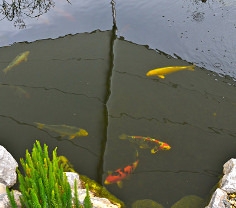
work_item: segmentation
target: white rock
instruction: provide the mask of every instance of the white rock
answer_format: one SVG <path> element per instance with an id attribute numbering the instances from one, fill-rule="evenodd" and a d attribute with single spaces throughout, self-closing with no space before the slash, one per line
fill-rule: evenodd
<path id="1" fill-rule="evenodd" d="M 219 188 L 218 187 L 212 196 L 211 200 L 207 207 L 205 208 L 226 208 L 227 200 L 227 193 Z"/>
<path id="2" fill-rule="evenodd" d="M 13 186 L 16 182 L 17 177 L 16 172 L 16 168 L 18 167 L 18 163 L 16 161 L 12 156 L 4 147 L 0 145 L 0 182 L 4 184 L 9 187 Z"/>
<path id="3" fill-rule="evenodd" d="M 72 172 L 65 172 L 67 177 L 67 179 L 69 183 L 72 190 L 74 190 L 74 185 L 75 179 L 77 182 L 77 187 L 78 189 L 81 188 L 81 183 L 79 177 L 80 176 L 76 173 Z"/>
<path id="4" fill-rule="evenodd" d="M 0 183 L 0 194 L 6 193 L 6 185 L 2 183 Z"/>
<path id="5" fill-rule="evenodd" d="M 74 181 L 77 180 L 78 188 L 78 198 L 81 204 L 82 202 L 83 204 L 84 199 L 86 195 L 86 189 L 83 189 L 81 185 L 81 181 L 79 179 L 79 175 L 76 173 L 70 172 L 66 172 L 67 179 L 69 183 L 72 190 L 72 196 L 74 196 Z M 93 208 L 118 208 L 118 206 L 111 203 L 108 199 L 104 198 L 95 197 L 93 193 L 89 191 L 90 199 L 93 205 Z"/>
<path id="6" fill-rule="evenodd" d="M 94 195 L 93 193 L 89 191 L 90 199 L 93 205 L 93 208 L 118 208 L 120 207 L 116 205 L 111 203 L 108 199 L 104 198 L 100 198 L 95 196 Z M 82 189 L 78 190 L 78 195 L 80 203 L 83 203 L 84 199 L 86 195 L 86 189 Z"/>
<path id="7" fill-rule="evenodd" d="M 119 206 L 112 204 L 108 199 L 104 198 L 95 197 L 91 198 L 91 201 L 93 205 L 93 208 L 116 208 Z"/>
<path id="8" fill-rule="evenodd" d="M 225 163 L 223 167 L 224 167 L 223 170 L 224 175 L 221 180 L 220 183 L 220 188 L 228 193 L 232 193 L 236 192 L 236 159 L 231 159 Z"/>
<path id="9" fill-rule="evenodd" d="M 0 194 L 0 208 L 11 208 L 10 203 L 8 199 L 8 197 L 6 193 L 2 194 Z M 20 208 L 21 207 L 20 200 L 21 193 L 19 191 L 15 190 L 13 191 L 15 200 L 18 208 Z"/>

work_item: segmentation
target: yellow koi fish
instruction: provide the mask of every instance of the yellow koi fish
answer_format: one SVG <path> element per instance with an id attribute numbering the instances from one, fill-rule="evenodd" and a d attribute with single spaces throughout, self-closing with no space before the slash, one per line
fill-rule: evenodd
<path id="1" fill-rule="evenodd" d="M 40 129 L 44 129 L 57 133 L 62 137 L 69 137 L 69 139 L 74 139 L 75 137 L 86 136 L 88 135 L 88 132 L 86 130 L 82 129 L 73 126 L 63 125 L 49 125 L 35 122 L 36 126 Z"/>
<path id="2" fill-rule="evenodd" d="M 172 66 L 168 67 L 158 68 L 151 70 L 146 73 L 146 76 L 158 76 L 160 78 L 164 79 L 165 77 L 165 75 L 175 72 L 183 70 L 187 70 L 194 71 L 195 65 L 190 65 L 188 66 Z"/>
<path id="3" fill-rule="evenodd" d="M 4 70 L 3 68 L 3 71 L 5 74 L 14 67 L 20 64 L 21 62 L 26 61 L 27 61 L 29 53 L 31 52 L 28 51 L 26 51 L 22 53 L 17 56 Z"/>

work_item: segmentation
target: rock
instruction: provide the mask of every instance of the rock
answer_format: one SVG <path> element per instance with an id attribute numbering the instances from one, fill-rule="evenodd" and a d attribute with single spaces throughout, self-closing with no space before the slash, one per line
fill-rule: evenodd
<path id="1" fill-rule="evenodd" d="M 224 176 L 222 178 L 219 184 L 219 186 L 213 194 L 211 199 L 210 202 L 206 208 L 222 208 L 231 207 L 231 205 L 236 205 L 235 201 L 236 191 L 236 159 L 231 158 L 231 159 L 224 164 L 223 169 Z M 229 195 L 232 194 L 232 195 L 230 198 Z M 235 195 L 234 197 L 232 196 Z"/>
<path id="2" fill-rule="evenodd" d="M 187 195 L 182 198 L 172 206 L 170 207 L 173 208 L 193 208 L 204 207 L 204 200 L 198 196 L 194 195 Z"/>
<path id="3" fill-rule="evenodd" d="M 6 185 L 2 183 L 0 183 L 0 195 L 4 193 L 6 193 Z"/>
<path id="4" fill-rule="evenodd" d="M 67 177 L 67 179 L 70 185 L 72 191 L 73 189 L 74 191 L 74 183 L 76 179 L 77 182 L 77 186 L 78 190 L 79 188 L 83 188 L 82 187 L 79 176 L 77 173 L 71 172 L 65 172 Z"/>
<path id="5" fill-rule="evenodd" d="M 232 193 L 236 192 L 236 159 L 231 159 L 225 163 L 223 167 L 223 171 L 224 175 L 221 180 L 220 184 L 220 188 L 226 192 L 228 193 Z"/>
<path id="6" fill-rule="evenodd" d="M 221 189 L 219 188 L 217 188 L 215 192 L 213 194 L 210 202 L 206 208 L 223 208 L 227 207 L 226 205 L 228 204 L 227 197 L 227 193 Z"/>
<path id="7" fill-rule="evenodd" d="M 74 181 L 77 180 L 78 188 L 78 196 L 80 203 L 83 203 L 84 199 L 86 195 L 86 189 L 82 188 L 82 187 L 81 183 L 79 179 L 79 175 L 77 173 L 71 172 L 66 172 L 67 178 L 68 181 L 72 190 L 72 194 L 74 197 Z M 116 205 L 111 203 L 108 199 L 104 198 L 96 197 L 93 193 L 89 191 L 90 199 L 93 205 L 93 208 L 116 208 L 120 207 Z"/>
<path id="8" fill-rule="evenodd" d="M 9 187 L 13 186 L 16 182 L 17 177 L 16 172 L 16 168 L 18 167 L 18 163 L 16 161 L 12 156 L 4 147 L 0 145 L 0 183 L 2 183 Z"/>
<path id="9" fill-rule="evenodd" d="M 2 193 L 4 194 L 0 194 L 0 208 L 11 208 L 8 198 L 7 193 Z M 20 198 L 21 194 L 19 191 L 15 190 L 13 191 L 15 200 L 18 208 L 21 208 Z"/>
<path id="10" fill-rule="evenodd" d="M 154 201 L 150 199 L 145 199 L 141 200 L 138 200 L 133 203 L 132 204 L 132 208 L 164 208 L 162 205 L 157 202 Z"/>

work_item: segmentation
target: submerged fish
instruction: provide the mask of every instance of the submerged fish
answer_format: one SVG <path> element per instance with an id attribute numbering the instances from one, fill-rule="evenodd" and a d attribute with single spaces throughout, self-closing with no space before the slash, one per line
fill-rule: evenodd
<path id="1" fill-rule="evenodd" d="M 52 131 L 57 133 L 62 137 L 69 137 L 69 139 L 74 139 L 76 137 L 83 136 L 87 136 L 88 134 L 88 132 L 86 130 L 78 128 L 73 126 L 63 125 L 49 125 L 35 122 L 35 123 L 39 129 L 44 129 Z"/>
<path id="2" fill-rule="evenodd" d="M 136 159 L 133 163 L 122 168 L 120 168 L 114 171 L 115 172 L 110 172 L 106 178 L 104 182 L 104 184 L 108 185 L 109 184 L 117 183 L 118 187 L 121 188 L 122 188 L 123 182 L 121 181 L 131 175 L 136 168 L 139 162 L 138 156 L 138 152 L 136 149 Z"/>
<path id="3" fill-rule="evenodd" d="M 30 94 L 25 90 L 21 87 L 17 86 L 10 85 L 10 88 L 14 89 L 19 97 L 23 97 L 28 98 L 30 97 Z"/>
<path id="4" fill-rule="evenodd" d="M 168 74 L 179 71 L 183 70 L 187 70 L 194 71 L 195 65 L 191 65 L 187 66 L 174 66 L 159 68 L 154 69 L 147 72 L 146 76 L 157 76 L 163 79 L 164 79 L 166 74 Z"/>
<path id="5" fill-rule="evenodd" d="M 160 150 L 167 150 L 171 149 L 170 145 L 166 143 L 150 137 L 136 136 L 131 136 L 124 134 L 123 134 L 118 138 L 123 139 L 128 139 L 130 142 L 138 144 L 140 148 L 144 148 L 145 149 L 149 148 L 151 149 L 151 153 L 154 154 L 158 152 Z"/>
<path id="6" fill-rule="evenodd" d="M 3 68 L 3 72 L 6 73 L 14 67 L 21 63 L 21 62 L 26 61 L 27 61 L 29 53 L 31 52 L 28 51 L 26 51 L 22 53 L 17 56 L 4 70 Z"/>

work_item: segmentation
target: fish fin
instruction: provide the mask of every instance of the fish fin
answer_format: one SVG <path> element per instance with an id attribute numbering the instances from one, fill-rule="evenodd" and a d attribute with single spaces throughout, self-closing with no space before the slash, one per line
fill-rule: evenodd
<path id="1" fill-rule="evenodd" d="M 3 69 L 3 71 L 6 75 L 7 72 L 10 68 L 11 67 L 7 67 Z"/>
<path id="2" fill-rule="evenodd" d="M 123 186 L 123 182 L 122 181 L 118 181 L 117 184 L 119 188 L 122 188 Z"/>
<path id="3" fill-rule="evenodd" d="M 137 160 L 139 156 L 139 153 L 137 149 L 136 150 L 136 156 Z"/>
<path id="4" fill-rule="evenodd" d="M 166 77 L 163 75 L 158 75 L 159 78 L 164 79 Z"/>
<path id="5" fill-rule="evenodd" d="M 75 135 L 70 135 L 72 136 L 69 136 L 70 141 L 71 140 L 75 138 Z"/>
<path id="6" fill-rule="evenodd" d="M 79 133 L 78 131 L 77 136 L 87 136 L 88 134 L 88 132 L 87 131 L 83 129 L 79 129 Z"/>
<path id="7" fill-rule="evenodd" d="M 154 154 L 158 152 L 158 149 L 157 148 L 153 148 L 152 150 L 151 148 L 151 153 Z"/>
<path id="8" fill-rule="evenodd" d="M 187 70 L 194 71 L 195 65 L 192 65 L 188 67 Z"/>
<path id="9" fill-rule="evenodd" d="M 35 123 L 37 126 L 37 128 L 42 129 L 44 128 L 45 124 L 35 122 Z"/>
<path id="10" fill-rule="evenodd" d="M 123 140 L 126 139 L 127 139 L 127 135 L 126 134 L 122 134 L 118 137 Z"/>

